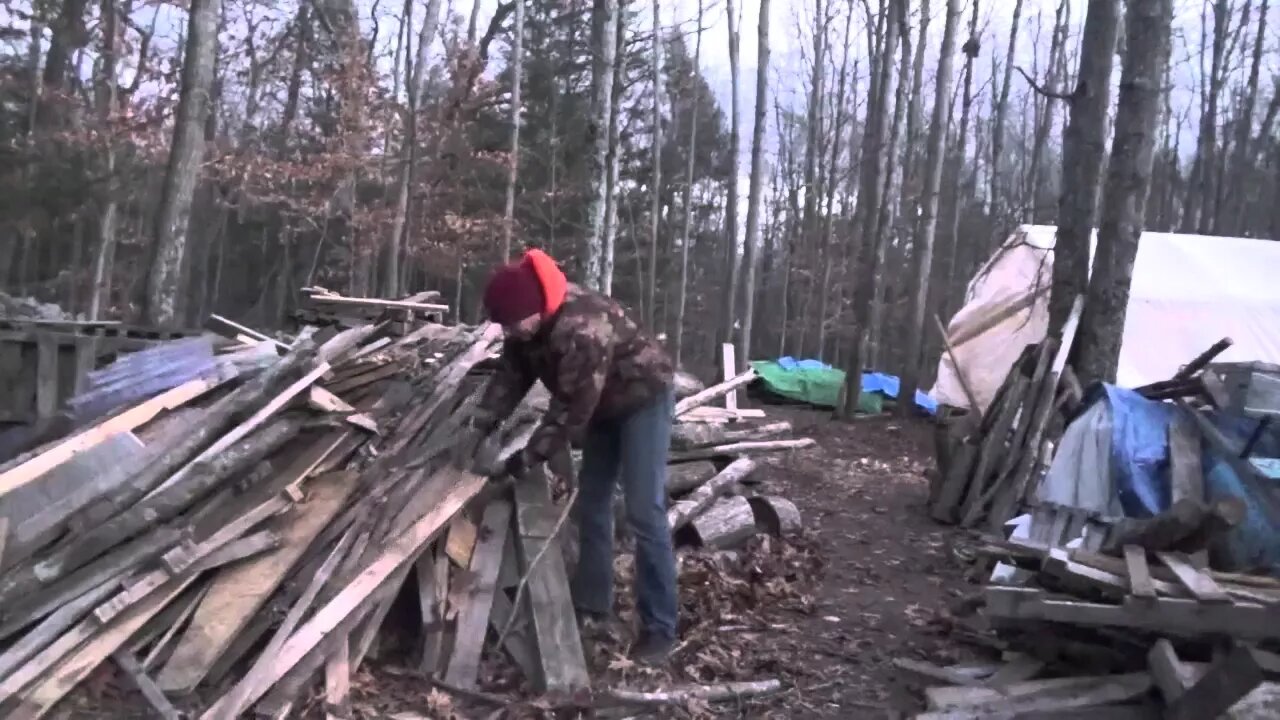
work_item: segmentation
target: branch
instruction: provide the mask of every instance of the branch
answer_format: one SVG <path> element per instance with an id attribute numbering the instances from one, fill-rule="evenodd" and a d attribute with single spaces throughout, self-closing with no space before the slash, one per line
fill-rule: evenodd
<path id="1" fill-rule="evenodd" d="M 1015 66 L 1015 68 L 1023 77 L 1032 88 L 1039 94 L 1049 99 L 1063 100 L 1069 102 L 1075 100 L 1075 93 L 1062 93 L 1048 90 L 1039 84 L 1020 66 Z"/>

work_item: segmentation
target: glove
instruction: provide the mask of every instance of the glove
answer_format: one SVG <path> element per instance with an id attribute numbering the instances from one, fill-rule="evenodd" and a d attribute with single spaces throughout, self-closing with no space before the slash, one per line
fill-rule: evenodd
<path id="1" fill-rule="evenodd" d="M 511 478 L 518 481 L 524 478 L 527 468 L 525 461 L 523 452 L 515 452 L 503 463 L 502 473 Z"/>

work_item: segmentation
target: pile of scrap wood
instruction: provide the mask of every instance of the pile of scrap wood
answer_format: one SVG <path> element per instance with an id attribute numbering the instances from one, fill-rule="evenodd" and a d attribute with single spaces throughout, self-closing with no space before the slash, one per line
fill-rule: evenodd
<path id="1" fill-rule="evenodd" d="M 397 338 L 379 323 L 320 333 L 306 327 L 290 345 L 249 334 L 221 352 L 205 348 L 197 363 L 187 353 L 155 352 L 145 363 L 127 356 L 99 376 L 94 403 L 112 404 L 104 388 L 127 388 L 148 377 L 146 397 L 127 391 L 106 410 L 0 466 L 0 654 L 0 715 L 42 718 L 104 664 L 113 664 L 162 717 L 179 717 L 179 708 L 207 720 L 258 712 L 281 718 L 305 707 L 318 684 L 330 714 L 348 717 L 351 677 L 364 661 L 395 641 L 409 642 L 425 682 L 462 691 L 483 685 L 482 657 L 512 662 L 535 690 L 572 691 L 590 685 L 557 536 L 563 516 L 541 474 L 502 493 L 487 479 L 457 468 L 456 433 L 468 420 L 484 381 L 483 366 L 500 348 L 500 328 L 427 325 Z M 685 464 L 719 463 L 713 479 L 686 482 L 672 510 L 685 525 L 706 519 L 750 470 L 738 455 L 800 447 L 807 441 L 757 440 L 782 428 L 744 432 L 718 423 L 680 424 L 673 459 Z M 776 680 L 634 693 L 618 689 L 589 691 L 587 703 L 627 705 L 733 698 L 778 690 Z M 520 450 L 541 417 L 533 392 L 491 437 L 505 455 Z M 411 593 L 421 616 L 408 627 L 380 633 L 400 594 Z M 754 517 L 773 511 L 779 530 L 799 523 L 785 501 L 741 498 Z M 681 401 L 681 416 L 725 393 L 714 388 Z M 704 542 L 722 544 L 724 533 L 704 523 Z M 730 516 L 719 523 L 733 532 L 738 526 Z"/>

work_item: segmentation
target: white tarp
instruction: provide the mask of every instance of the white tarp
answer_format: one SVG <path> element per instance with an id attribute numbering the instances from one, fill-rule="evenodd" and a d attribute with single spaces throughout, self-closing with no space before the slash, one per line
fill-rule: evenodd
<path id="1" fill-rule="evenodd" d="M 1129 388 L 1166 379 L 1222 337 L 1231 337 L 1235 343 L 1217 361 L 1260 361 L 1280 363 L 1280 241 L 1143 232 L 1134 266 L 1116 383 Z M 985 410 L 1025 346 L 1040 341 L 1047 329 L 1055 226 L 1021 226 L 970 281 L 965 304 L 952 319 L 947 329 L 960 365 L 981 409 Z M 944 352 L 931 394 L 939 403 L 964 408 L 968 406 L 951 357 Z"/>

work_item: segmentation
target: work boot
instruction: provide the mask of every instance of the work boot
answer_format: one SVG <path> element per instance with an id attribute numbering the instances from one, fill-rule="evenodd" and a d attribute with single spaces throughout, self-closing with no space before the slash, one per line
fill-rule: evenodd
<path id="1" fill-rule="evenodd" d="M 663 635 L 642 631 L 637 641 L 632 647 L 629 654 L 631 660 L 639 664 L 653 667 L 663 665 L 667 660 L 675 645 L 674 639 Z"/>

